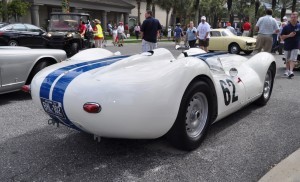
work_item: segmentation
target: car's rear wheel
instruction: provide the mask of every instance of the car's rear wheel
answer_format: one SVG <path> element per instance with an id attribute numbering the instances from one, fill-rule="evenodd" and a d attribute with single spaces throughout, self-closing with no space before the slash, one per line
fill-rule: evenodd
<path id="1" fill-rule="evenodd" d="M 258 100 L 255 101 L 255 104 L 262 106 L 266 105 L 269 100 L 270 99 L 273 87 L 275 71 L 275 69 L 273 65 L 271 65 L 268 70 L 265 77 L 263 88 L 263 92 L 261 96 Z"/>
<path id="2" fill-rule="evenodd" d="M 45 60 L 44 60 L 40 62 L 35 65 L 32 70 L 27 79 L 26 84 L 30 84 L 33 78 L 39 71 L 52 64 L 52 63 Z"/>
<path id="3" fill-rule="evenodd" d="M 17 41 L 15 40 L 11 40 L 8 42 L 8 46 L 18 46 L 19 45 Z"/>
<path id="4" fill-rule="evenodd" d="M 232 54 L 239 54 L 240 52 L 240 48 L 238 44 L 234 43 L 230 45 L 229 48 L 229 52 Z"/>
<path id="5" fill-rule="evenodd" d="M 195 149 L 200 145 L 206 134 L 210 123 L 212 110 L 212 95 L 208 84 L 202 81 L 198 81 L 193 83 L 188 87 L 182 99 L 179 110 L 178 115 L 174 124 L 170 130 L 167 135 L 169 141 L 176 147 L 183 150 L 191 150 Z"/>
<path id="6" fill-rule="evenodd" d="M 243 52 L 247 55 L 250 55 L 253 51 L 245 51 Z"/>

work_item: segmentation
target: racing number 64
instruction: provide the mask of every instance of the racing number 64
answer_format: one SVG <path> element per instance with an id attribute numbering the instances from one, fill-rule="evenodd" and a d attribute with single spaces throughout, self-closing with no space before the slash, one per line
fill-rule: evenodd
<path id="1" fill-rule="evenodd" d="M 221 80 L 219 81 L 222 89 L 223 91 L 225 105 L 228 106 L 230 103 L 231 101 L 232 103 L 238 100 L 238 96 L 234 95 L 236 94 L 236 89 L 234 84 L 230 79 L 226 79 L 226 83 L 224 80 Z M 232 90 L 232 95 L 229 89 L 230 86 L 231 88 L 231 85 L 233 89 Z M 231 100 L 231 95 L 232 97 L 232 101 Z"/>

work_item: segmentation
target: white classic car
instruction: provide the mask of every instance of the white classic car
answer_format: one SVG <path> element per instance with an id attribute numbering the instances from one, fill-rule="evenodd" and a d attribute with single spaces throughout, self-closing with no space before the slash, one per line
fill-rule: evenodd
<path id="1" fill-rule="evenodd" d="M 66 59 L 66 55 L 65 51 L 61 50 L 49 49 L 31 49 L 26 47 L 14 46 L 0 46 L 0 94 L 21 90 L 21 87 L 26 84 L 30 84 L 33 77 L 37 72 L 44 68 L 48 66 L 62 61 Z"/>
<path id="2" fill-rule="evenodd" d="M 219 53 L 207 53 L 195 47 L 182 53 L 177 59 L 166 49 L 160 48 L 153 51 L 130 56 L 120 56 L 106 50 L 96 48 L 83 51 L 72 57 L 67 61 L 45 68 L 34 77 L 31 86 L 26 89 L 31 92 L 33 102 L 51 116 L 50 123 L 61 123 L 69 127 L 92 134 L 97 137 L 106 137 L 140 139 L 153 139 L 166 135 L 172 144 L 183 150 L 192 150 L 198 147 L 203 139 L 210 125 L 254 101 L 260 105 L 265 105 L 271 96 L 276 69 L 275 58 L 270 53 L 259 53 L 249 59 L 238 55 Z M 90 54 L 94 57 L 86 57 Z"/>

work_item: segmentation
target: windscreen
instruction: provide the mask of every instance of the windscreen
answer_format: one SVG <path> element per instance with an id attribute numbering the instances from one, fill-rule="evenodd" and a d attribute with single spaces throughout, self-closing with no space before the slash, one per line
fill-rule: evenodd
<path id="1" fill-rule="evenodd" d="M 80 16 L 76 15 L 51 15 L 51 18 L 49 24 L 49 31 L 77 31 L 79 30 L 80 20 Z"/>

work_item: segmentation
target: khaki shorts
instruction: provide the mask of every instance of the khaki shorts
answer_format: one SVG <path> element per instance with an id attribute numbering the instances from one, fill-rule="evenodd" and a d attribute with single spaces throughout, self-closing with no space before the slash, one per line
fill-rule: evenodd
<path id="1" fill-rule="evenodd" d="M 297 62 L 298 53 L 298 49 L 292 49 L 294 50 L 284 51 L 284 56 L 287 61 L 290 61 Z"/>

